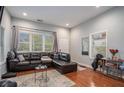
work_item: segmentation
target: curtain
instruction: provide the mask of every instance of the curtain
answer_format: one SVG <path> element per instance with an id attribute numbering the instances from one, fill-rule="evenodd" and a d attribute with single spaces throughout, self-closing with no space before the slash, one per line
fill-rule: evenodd
<path id="1" fill-rule="evenodd" d="M 53 48 L 53 52 L 58 52 L 58 46 L 57 37 L 57 33 L 55 32 L 53 33 L 54 37 L 54 43 Z"/>
<path id="2" fill-rule="evenodd" d="M 18 46 L 18 28 L 15 26 L 13 26 L 12 29 L 12 36 L 11 49 L 13 50 L 17 50 Z"/>

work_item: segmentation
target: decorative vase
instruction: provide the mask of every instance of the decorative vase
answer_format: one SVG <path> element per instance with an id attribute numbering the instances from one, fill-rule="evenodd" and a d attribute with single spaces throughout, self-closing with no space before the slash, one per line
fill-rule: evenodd
<path id="1" fill-rule="evenodd" d="M 117 60 L 117 57 L 116 56 L 112 56 L 112 60 Z"/>

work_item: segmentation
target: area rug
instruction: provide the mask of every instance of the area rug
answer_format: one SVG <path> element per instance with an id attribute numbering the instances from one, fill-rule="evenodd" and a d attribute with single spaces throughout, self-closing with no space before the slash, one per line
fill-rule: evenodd
<path id="1" fill-rule="evenodd" d="M 13 80 L 17 82 L 19 88 L 20 87 L 71 87 L 75 85 L 75 83 L 71 80 L 65 76 L 59 73 L 58 71 L 54 70 L 49 70 L 51 71 L 47 71 L 47 77 L 48 77 L 47 81 L 45 80 L 39 79 L 41 80 L 36 80 L 36 83 L 35 80 L 34 73 L 26 75 L 16 77 L 8 79 L 11 80 Z M 42 72 L 38 72 L 36 76 L 37 78 L 41 78 L 41 76 Z"/>

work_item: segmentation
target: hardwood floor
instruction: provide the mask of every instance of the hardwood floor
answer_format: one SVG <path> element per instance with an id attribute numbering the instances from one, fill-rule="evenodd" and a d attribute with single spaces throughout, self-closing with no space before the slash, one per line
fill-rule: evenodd
<path id="1" fill-rule="evenodd" d="M 86 68 L 86 70 L 79 71 L 66 74 L 64 75 L 66 76 L 76 83 L 76 86 L 79 87 L 124 87 L 124 81 L 123 80 L 119 80 L 113 79 L 110 77 L 104 75 L 98 72 L 96 72 L 88 68 Z"/>
<path id="2" fill-rule="evenodd" d="M 74 72 L 66 74 L 64 74 L 64 75 L 76 83 L 75 87 L 124 87 L 124 81 L 120 80 L 113 79 L 110 77 L 104 75 L 98 72 L 94 72 L 94 71 L 88 68 L 85 69 L 85 70 Z M 32 73 L 35 71 L 33 70 L 29 71 L 18 72 L 17 75 L 18 76 Z M 51 70 L 55 68 L 50 68 L 47 70 Z"/>

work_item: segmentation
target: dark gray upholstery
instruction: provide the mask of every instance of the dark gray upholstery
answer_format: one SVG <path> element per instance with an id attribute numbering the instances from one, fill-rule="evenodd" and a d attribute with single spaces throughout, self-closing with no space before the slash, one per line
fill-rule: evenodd
<path id="1" fill-rule="evenodd" d="M 70 61 L 70 54 L 66 53 L 64 53 L 60 52 L 59 55 L 59 59 L 53 59 L 53 65 L 56 69 L 57 70 L 62 74 L 69 73 L 70 72 L 77 71 L 77 63 L 73 62 Z"/>
<path id="2" fill-rule="evenodd" d="M 23 55 L 23 56 L 25 59 L 25 61 L 20 62 L 18 58 L 16 58 L 12 59 L 7 57 L 7 66 L 8 72 L 14 72 L 27 70 L 31 70 L 35 68 L 35 66 L 39 65 L 40 63 L 41 65 L 41 57 L 44 55 L 48 55 L 51 53 L 39 52 L 29 52 L 27 53 L 17 53 L 17 55 Z M 46 63 L 47 66 L 51 66 L 51 63 Z"/>
<path id="3" fill-rule="evenodd" d="M 2 74 L 1 78 L 3 79 L 13 77 L 17 76 L 16 75 L 16 73 L 14 72 L 10 72 L 8 73 Z"/>
<path id="4" fill-rule="evenodd" d="M 29 61 L 25 61 L 23 62 L 19 62 L 17 65 L 17 66 L 28 65 L 31 63 Z"/>
<path id="5" fill-rule="evenodd" d="M 74 65 L 78 63 L 72 62 L 67 62 L 59 60 L 53 60 L 53 62 L 61 66 Z"/>
<path id="6" fill-rule="evenodd" d="M 40 64 L 41 62 L 41 60 L 31 60 L 31 64 Z"/>
<path id="7" fill-rule="evenodd" d="M 59 59 L 67 62 L 70 62 L 70 54 L 66 53 L 59 53 Z"/>
<path id="8" fill-rule="evenodd" d="M 0 83 L 0 87 L 17 87 L 17 83 L 15 81 L 5 80 L 1 80 Z"/>
<path id="9" fill-rule="evenodd" d="M 41 57 L 41 53 L 31 53 L 31 60 L 40 60 Z"/>

